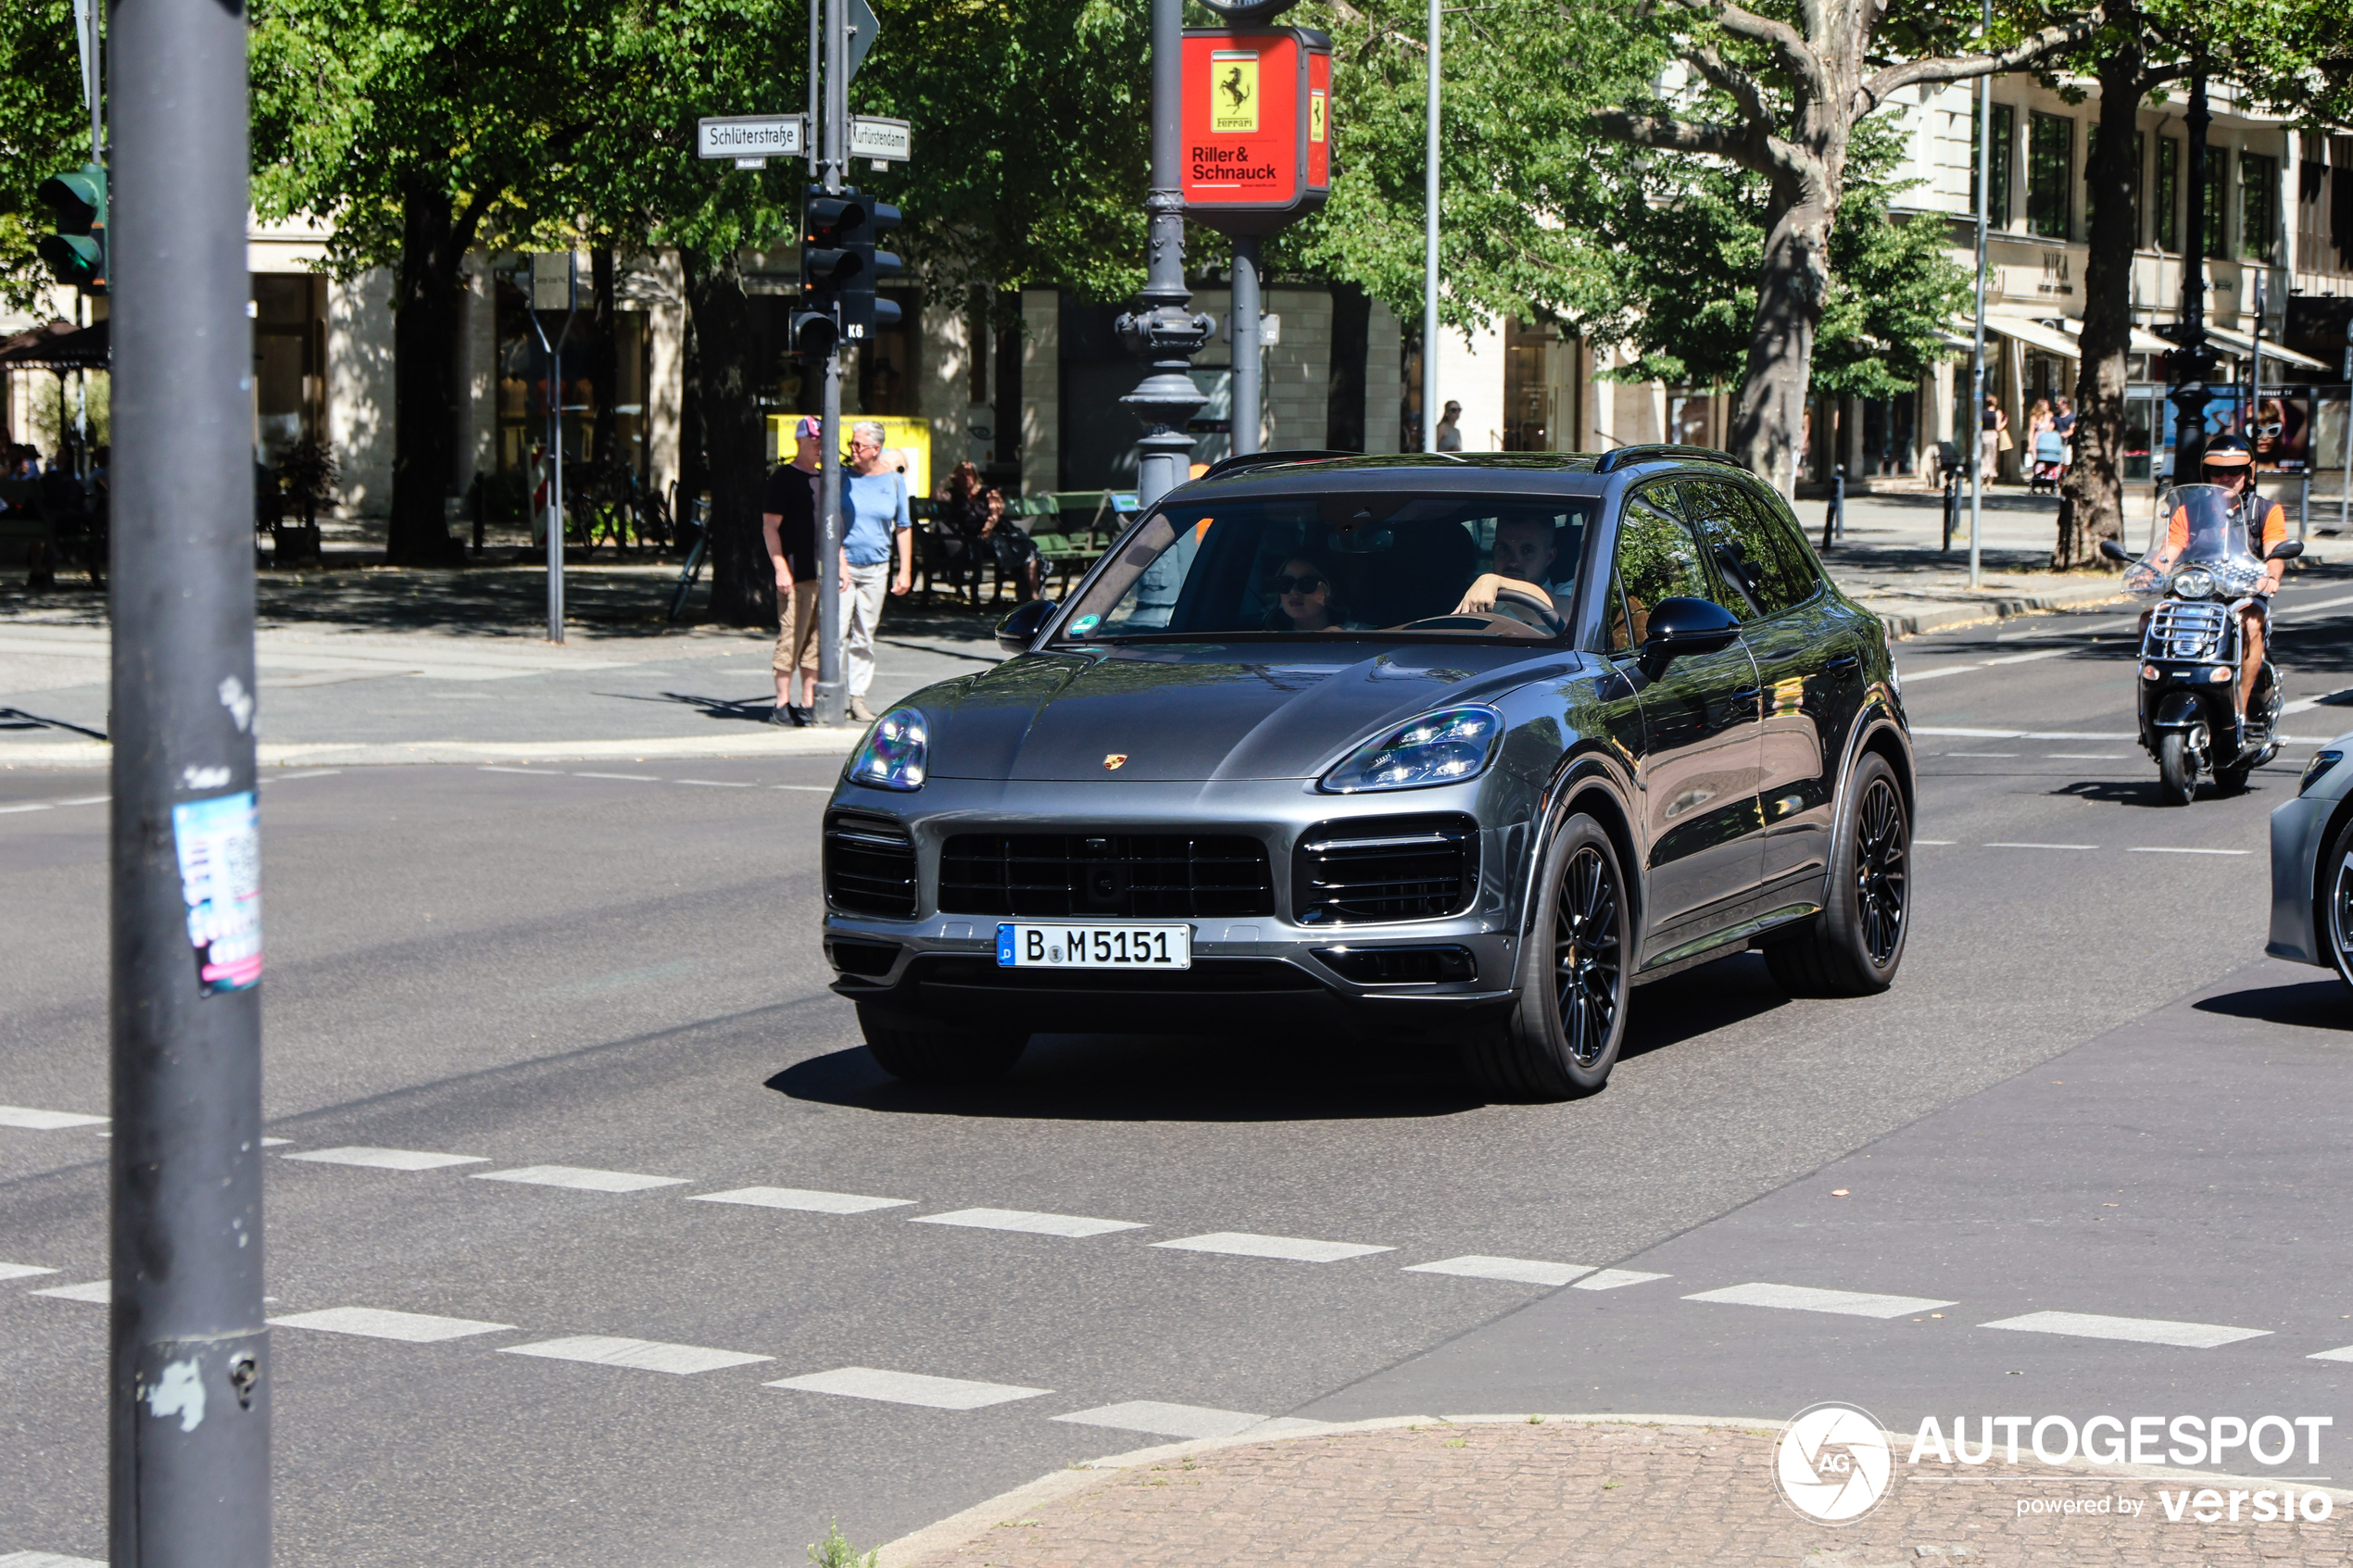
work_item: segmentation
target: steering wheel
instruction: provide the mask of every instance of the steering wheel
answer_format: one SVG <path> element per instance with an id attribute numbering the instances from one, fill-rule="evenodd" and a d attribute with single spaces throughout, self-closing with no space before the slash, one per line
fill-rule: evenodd
<path id="1" fill-rule="evenodd" d="M 1491 613 L 1462 612 L 1417 619 L 1384 630 L 1412 632 L 1471 632 L 1485 634 L 1541 639 L 1552 634 L 1544 629 L 1515 617 Z"/>
<path id="2" fill-rule="evenodd" d="M 1567 629 L 1567 621 L 1558 613 L 1549 596 L 1507 584 L 1502 584 L 1497 587 L 1498 610 L 1500 614 L 1503 600 L 1510 600 L 1535 610 L 1540 618 L 1538 623 L 1555 636 Z M 1524 617 L 1513 616 L 1509 619 L 1525 621 Z"/>

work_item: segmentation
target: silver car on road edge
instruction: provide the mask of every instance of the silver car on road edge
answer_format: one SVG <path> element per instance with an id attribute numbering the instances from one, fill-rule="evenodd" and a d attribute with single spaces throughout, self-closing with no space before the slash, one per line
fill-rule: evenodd
<path id="1" fill-rule="evenodd" d="M 2332 969 L 2353 985 L 2353 768 L 2346 760 L 2353 752 L 2353 732 L 2347 732 L 2316 752 L 2304 770 L 2297 796 L 2271 813 L 2271 917 L 2268 953 L 2274 957 Z"/>

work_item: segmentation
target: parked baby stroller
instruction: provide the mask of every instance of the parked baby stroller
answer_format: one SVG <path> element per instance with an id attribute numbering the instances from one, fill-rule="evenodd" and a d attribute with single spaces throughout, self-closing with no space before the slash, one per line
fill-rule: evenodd
<path id="1" fill-rule="evenodd" d="M 2065 439 L 2055 431 L 2045 430 L 2035 439 L 2030 483 L 2030 494 L 2057 494 L 2059 481 L 2067 465 L 2067 451 Z"/>

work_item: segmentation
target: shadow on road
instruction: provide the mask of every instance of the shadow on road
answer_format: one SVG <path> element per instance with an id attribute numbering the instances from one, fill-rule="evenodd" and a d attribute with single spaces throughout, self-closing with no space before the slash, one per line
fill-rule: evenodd
<path id="1" fill-rule="evenodd" d="M 2342 1033 L 2353 1032 L 2353 1007 L 2348 1007 L 2348 993 L 2341 981 L 2333 978 L 2289 985 L 2255 987 L 2205 998 L 2194 1004 L 2195 1010 L 2260 1022 Z"/>

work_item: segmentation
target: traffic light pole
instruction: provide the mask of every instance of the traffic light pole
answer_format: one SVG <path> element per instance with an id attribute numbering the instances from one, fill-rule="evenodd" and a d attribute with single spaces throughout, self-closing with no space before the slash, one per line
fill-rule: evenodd
<path id="1" fill-rule="evenodd" d="M 1209 316 L 1189 312 L 1189 295 L 1184 273 L 1182 169 L 1182 0 L 1152 0 L 1151 15 L 1151 71 L 1152 89 L 1150 190 L 1146 201 L 1148 222 L 1147 282 L 1140 295 L 1146 309 L 1120 317 L 1115 326 L 1125 346 L 1148 361 L 1149 375 L 1122 401 L 1147 428 L 1139 442 L 1138 500 L 1145 508 L 1189 478 L 1192 441 L 1185 427 L 1204 401 L 1189 375 L 1189 360 L 1215 329 Z"/>
<path id="2" fill-rule="evenodd" d="M 837 337 L 827 345 L 824 361 L 818 545 L 819 663 L 814 709 L 816 723 L 836 726 L 847 718 L 847 694 L 843 664 L 844 596 L 837 590 L 841 576 L 843 478 L 840 460 L 841 355 Z M 823 182 L 827 192 L 840 192 L 848 158 L 847 84 L 849 76 L 847 0 L 825 0 L 823 93 Z"/>
<path id="3" fill-rule="evenodd" d="M 247 263 L 246 23 L 241 8 L 203 0 L 116 0 L 108 31 L 120 220 L 113 225 L 114 520 L 112 561 L 111 997 L 112 1076 L 109 1562 L 117 1568 L 266 1568 L 271 1558 L 270 1466 L 271 1358 L 263 1315 L 258 860 L 256 789 L 250 349 Z"/>

